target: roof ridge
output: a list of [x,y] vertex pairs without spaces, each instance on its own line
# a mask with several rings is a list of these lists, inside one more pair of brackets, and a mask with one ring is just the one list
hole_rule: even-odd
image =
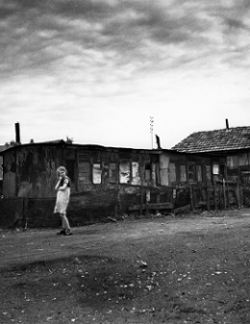
[[198,131],[194,132],[189,135],[190,137],[192,134],[203,133],[209,133],[219,131],[225,131],[229,130],[242,129],[250,129],[250,126],[239,126],[235,127],[229,127],[229,129],[225,128],[210,130]]

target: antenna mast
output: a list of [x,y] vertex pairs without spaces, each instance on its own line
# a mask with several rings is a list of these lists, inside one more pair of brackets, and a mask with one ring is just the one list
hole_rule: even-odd
[[150,116],[150,126],[151,140],[151,144],[153,150],[153,137],[154,123],[154,116]]

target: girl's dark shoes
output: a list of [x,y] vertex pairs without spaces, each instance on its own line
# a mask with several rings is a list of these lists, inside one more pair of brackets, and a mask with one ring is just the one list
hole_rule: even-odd
[[61,231],[56,234],[59,235],[65,235],[66,234],[66,230],[64,229],[61,230]]
[[56,234],[58,235],[62,235],[69,236],[74,234],[69,230],[62,229],[61,231]]

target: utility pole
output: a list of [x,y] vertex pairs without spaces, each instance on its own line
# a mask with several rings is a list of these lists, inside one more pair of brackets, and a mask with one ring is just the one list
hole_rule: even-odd
[[150,126],[151,140],[151,144],[153,150],[153,137],[154,123],[154,116],[150,116]]

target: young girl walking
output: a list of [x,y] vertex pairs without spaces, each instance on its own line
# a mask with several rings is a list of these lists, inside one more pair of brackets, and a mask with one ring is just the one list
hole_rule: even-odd
[[58,181],[55,187],[56,192],[57,190],[56,202],[55,206],[54,213],[59,213],[60,216],[62,220],[62,230],[58,233],[56,234],[67,235],[72,235],[68,219],[66,215],[68,205],[70,198],[70,180],[68,176],[67,175],[67,171],[65,167],[61,166],[57,169],[57,171]]

